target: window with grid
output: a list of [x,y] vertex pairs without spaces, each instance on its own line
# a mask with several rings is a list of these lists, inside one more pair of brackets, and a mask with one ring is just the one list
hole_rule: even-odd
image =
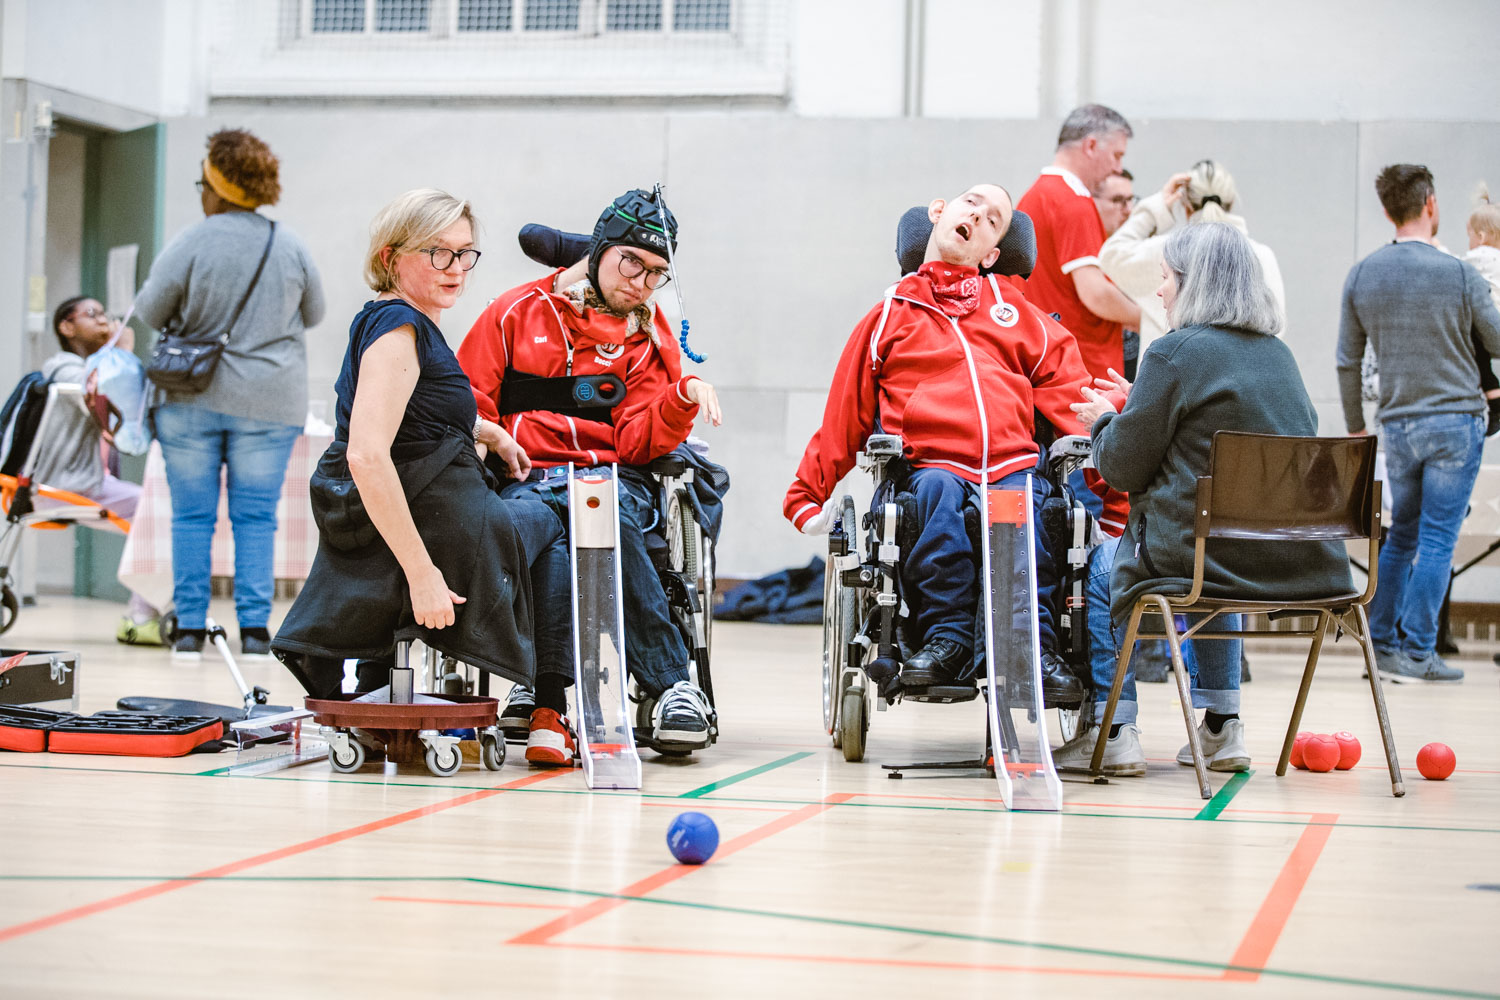
[[734,0],[445,0],[304,0],[309,5],[307,26],[313,34],[415,33],[447,34],[447,26],[436,23],[450,17],[451,31],[461,34],[513,32],[557,32],[730,33]]

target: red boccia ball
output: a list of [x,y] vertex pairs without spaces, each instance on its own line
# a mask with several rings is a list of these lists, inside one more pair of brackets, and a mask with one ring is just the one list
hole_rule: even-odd
[[1307,769],[1316,772],[1326,772],[1332,770],[1339,762],[1341,751],[1338,743],[1332,736],[1325,734],[1312,734],[1303,744],[1303,757]]
[[1313,734],[1309,731],[1301,731],[1296,734],[1289,758],[1291,765],[1297,769],[1307,769],[1304,759],[1303,749],[1307,739]]
[[1345,731],[1340,731],[1332,734],[1340,749],[1340,756],[1335,769],[1348,770],[1354,767],[1361,758],[1362,750],[1360,742],[1352,733]]
[[1456,758],[1452,749],[1445,744],[1436,742],[1422,746],[1417,755],[1417,766],[1420,773],[1426,778],[1432,780],[1444,780],[1453,773],[1456,765]]

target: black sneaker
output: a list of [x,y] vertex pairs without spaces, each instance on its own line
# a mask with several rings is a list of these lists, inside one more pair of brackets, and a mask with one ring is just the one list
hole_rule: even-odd
[[503,710],[498,718],[498,727],[510,742],[526,742],[529,735],[531,719],[535,706],[534,691],[517,683],[511,690]]
[[202,629],[191,630],[179,628],[177,637],[173,645],[172,658],[174,663],[196,664],[201,662],[206,635],[206,630]]
[[248,657],[269,657],[271,652],[270,643],[270,637],[267,629],[244,628],[240,629],[242,655]]
[[656,706],[654,722],[653,744],[659,749],[688,751],[706,748],[710,742],[711,718],[713,711],[704,692],[690,681],[684,680],[676,683],[663,693]]
[[900,677],[902,686],[907,688],[928,687],[952,682],[973,659],[972,650],[953,640],[941,638],[930,641],[901,666]]

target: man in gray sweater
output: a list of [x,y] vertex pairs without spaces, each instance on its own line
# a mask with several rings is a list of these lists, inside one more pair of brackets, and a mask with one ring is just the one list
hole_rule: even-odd
[[1500,349],[1500,320],[1484,278],[1470,265],[1433,245],[1439,219],[1432,174],[1423,165],[1397,164],[1383,169],[1375,184],[1387,217],[1395,227],[1395,239],[1356,264],[1345,282],[1337,357],[1340,391],[1349,433],[1367,434],[1361,404],[1360,367],[1366,343],[1371,344],[1380,370],[1379,416],[1386,460],[1386,485],[1392,510],[1379,561],[1378,588],[1370,607],[1371,629],[1380,676],[1393,681],[1459,681],[1464,672],[1445,663],[1435,651],[1439,611],[1450,576],[1453,552],[1479,468],[1486,412],[1474,349],[1476,339],[1493,354]]

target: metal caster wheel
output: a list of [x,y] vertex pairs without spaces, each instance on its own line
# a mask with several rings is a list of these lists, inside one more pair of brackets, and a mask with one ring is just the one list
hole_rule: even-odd
[[357,771],[364,765],[366,758],[365,748],[361,743],[345,733],[345,739],[339,743],[329,743],[329,761],[333,770],[340,773],[352,773]]
[[441,749],[430,746],[426,749],[424,756],[425,763],[428,769],[433,775],[443,777],[451,776],[457,772],[462,764],[462,754],[456,745]]
[[838,729],[841,739],[841,748],[846,761],[857,762],[863,760],[865,749],[865,738],[868,726],[868,706],[863,690],[849,689],[844,692],[840,708]]
[[504,763],[506,756],[506,749],[504,741],[497,736],[485,734],[480,737],[481,751],[480,757],[482,765],[487,770],[496,771],[500,770]]

